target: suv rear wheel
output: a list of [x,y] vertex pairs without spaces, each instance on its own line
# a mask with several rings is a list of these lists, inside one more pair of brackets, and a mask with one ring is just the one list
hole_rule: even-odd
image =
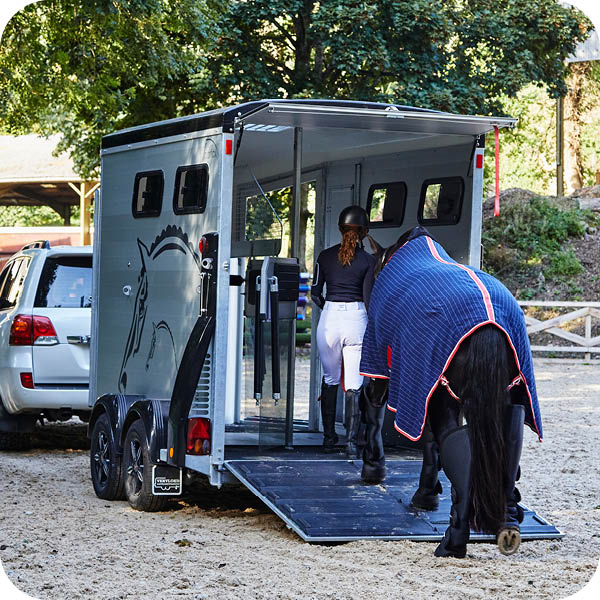
[[122,460],[117,448],[114,438],[108,415],[104,412],[97,420],[94,425],[91,438],[90,460],[91,476],[95,492],[98,497],[107,500],[113,500],[124,499],[124,484],[122,472]]
[[152,491],[152,465],[150,459],[145,429],[142,420],[136,420],[128,430],[124,445],[124,451],[123,464],[126,496],[131,507],[137,510],[151,512],[160,510],[165,506],[167,498],[163,496],[153,496]]
[[17,451],[28,450],[31,445],[31,433],[5,432],[0,432],[0,450],[9,451]]

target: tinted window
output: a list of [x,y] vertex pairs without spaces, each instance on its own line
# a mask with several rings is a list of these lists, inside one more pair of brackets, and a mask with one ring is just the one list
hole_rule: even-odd
[[27,272],[27,268],[29,261],[25,259],[18,259],[7,265],[0,279],[0,310],[4,310],[15,306],[22,289],[24,280]]
[[367,212],[369,215],[371,226],[379,227],[397,226],[401,224],[404,218],[407,192],[407,188],[405,182],[394,182],[390,183],[376,184],[370,187],[367,202]]
[[464,189],[464,184],[462,178],[458,177],[452,178],[444,178],[428,180],[423,183],[421,194],[421,199],[419,213],[419,222],[423,224],[455,224],[459,221],[461,212]]
[[164,179],[162,171],[150,171],[146,172],[137,173],[135,177],[132,207],[133,216],[137,218],[144,217],[157,217],[161,213]]
[[91,307],[92,261],[92,256],[87,257],[51,257],[46,260],[39,283],[34,306],[53,308],[61,307],[70,308],[86,308]]
[[208,167],[206,164],[198,165],[185,166],[177,168],[173,204],[174,214],[203,213],[206,207],[208,184]]

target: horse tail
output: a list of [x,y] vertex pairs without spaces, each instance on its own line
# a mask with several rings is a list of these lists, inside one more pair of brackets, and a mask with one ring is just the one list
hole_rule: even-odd
[[472,460],[470,486],[471,510],[470,524],[473,529],[495,535],[505,521],[506,497],[504,480],[505,446],[503,429],[505,409],[511,400],[507,389],[516,368],[505,334],[495,325],[487,325],[480,328],[470,336],[465,358],[467,363],[464,373],[468,374],[461,394],[464,404],[464,414],[469,426]]

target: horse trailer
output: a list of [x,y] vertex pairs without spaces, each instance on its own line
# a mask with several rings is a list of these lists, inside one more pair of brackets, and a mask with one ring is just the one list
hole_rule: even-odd
[[[295,330],[300,266],[305,264],[305,242],[314,247],[314,256],[340,240],[336,219],[341,209],[355,203],[365,208],[371,219],[371,234],[382,246],[390,245],[406,230],[423,223],[457,261],[479,267],[481,254],[484,135],[495,128],[514,127],[515,119],[456,115],[409,107],[364,102],[309,100],[263,100],[124,130],[103,137],[101,155],[101,188],[96,200],[90,382],[91,472],[96,495],[107,500],[126,499],[138,510],[158,510],[198,474],[215,486],[240,481],[256,494],[306,541],[367,538],[440,540],[447,525],[450,486],[446,483],[440,511],[432,514],[413,513],[407,501],[416,486],[421,461],[407,460],[403,450],[390,455],[388,478],[381,487],[360,485],[360,461],[322,454],[318,402],[321,371],[315,342],[308,358],[297,361]],[[561,537],[560,531],[528,510],[521,538]],[[314,205],[314,219],[305,235],[308,198]],[[339,401],[338,421],[342,432],[343,415]],[[318,316],[313,309],[313,341]]]

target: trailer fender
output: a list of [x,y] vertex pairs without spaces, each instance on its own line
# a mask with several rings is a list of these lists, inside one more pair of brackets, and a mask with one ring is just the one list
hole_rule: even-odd
[[88,438],[91,438],[95,423],[102,414],[107,413],[113,433],[113,437],[118,447],[119,454],[122,454],[122,435],[126,417],[131,406],[136,402],[145,397],[138,395],[106,394],[98,398],[92,410],[88,425]]
[[125,417],[120,434],[119,443],[122,449],[129,428],[134,421],[141,420],[144,425],[151,463],[156,464],[160,462],[160,450],[167,447],[167,421],[169,413],[170,400],[163,400],[145,398],[137,400],[131,404]]

